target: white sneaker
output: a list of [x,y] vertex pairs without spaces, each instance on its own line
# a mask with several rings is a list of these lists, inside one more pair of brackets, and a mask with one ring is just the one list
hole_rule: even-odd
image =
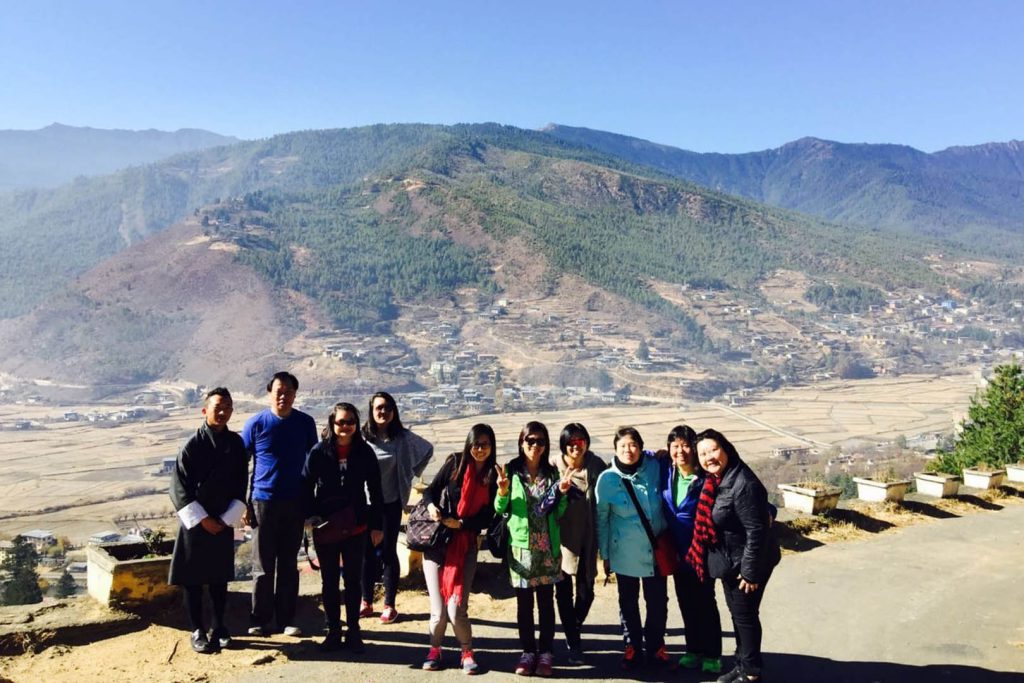
[[302,633],[301,629],[296,626],[290,625],[283,628],[283,634],[290,637],[301,637]]

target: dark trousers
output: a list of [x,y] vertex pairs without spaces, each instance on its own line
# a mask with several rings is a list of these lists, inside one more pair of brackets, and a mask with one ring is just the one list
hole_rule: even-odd
[[[322,582],[322,603],[329,632],[341,634],[341,592],[339,588],[339,582],[343,577],[344,587],[345,618],[350,636],[360,633],[359,619],[362,571],[365,549],[364,534],[360,534],[335,544],[315,544]],[[339,560],[343,567],[339,569]]]
[[759,609],[763,596],[765,587],[769,577],[765,577],[757,591],[747,594],[740,590],[738,578],[722,579],[725,597],[731,615],[736,643],[736,662],[742,672],[749,676],[759,676],[763,666],[761,647],[762,631],[759,615]]
[[589,572],[585,562],[581,561],[578,565],[574,592],[573,576],[563,572],[561,580],[555,586],[556,599],[560,618],[567,644],[570,649],[581,649],[581,629],[594,599],[594,576],[588,576]]
[[377,581],[383,574],[384,596],[384,605],[395,607],[400,568],[397,552],[397,542],[403,508],[401,501],[386,503],[382,506],[383,541],[379,546],[373,546],[369,534],[366,534],[362,581],[362,599],[369,603],[373,603],[374,589]]
[[[185,607],[191,631],[197,630],[206,631],[202,605],[203,585],[187,585],[183,586]],[[227,582],[207,585],[212,605],[212,622],[213,628],[218,629],[224,628],[224,617],[228,592]]]
[[304,519],[298,500],[278,501],[268,501],[254,500],[253,504],[258,524],[253,531],[253,582],[251,621],[253,625],[265,626],[275,619],[279,627],[292,626],[296,609],[299,581],[297,558],[303,532]]
[[[517,621],[520,643],[523,652],[542,653],[553,653],[553,647],[555,624],[554,586],[549,584],[528,588],[515,588],[517,607]],[[534,596],[536,596],[536,603],[539,620],[539,642],[536,638],[534,616]]]
[[701,582],[692,568],[685,563],[673,576],[675,590],[685,630],[687,651],[704,657],[719,658],[722,652],[722,634],[721,621],[715,595],[715,581],[709,577],[707,581]]
[[[625,645],[634,647],[638,653],[645,651],[652,655],[663,646],[667,620],[667,581],[665,577],[658,576],[644,577],[631,577],[617,573],[618,598]],[[639,599],[641,584],[646,608],[646,620],[641,622]]]

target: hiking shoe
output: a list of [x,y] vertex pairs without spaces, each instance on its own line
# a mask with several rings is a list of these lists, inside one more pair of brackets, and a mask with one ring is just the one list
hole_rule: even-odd
[[463,650],[461,657],[461,664],[462,672],[467,675],[474,675],[478,673],[479,667],[475,660],[472,650]]
[[641,653],[636,650],[632,645],[627,645],[624,650],[623,656],[620,661],[620,665],[623,670],[630,670],[634,669],[639,665],[641,657]]
[[365,653],[365,645],[359,632],[353,632],[350,630],[345,637],[345,648],[353,654],[360,655]]
[[283,628],[283,634],[290,637],[302,637],[302,632],[300,628],[296,626],[292,625],[288,625]]
[[210,642],[205,632],[201,629],[196,629],[191,635],[190,639],[192,648],[195,652],[203,654],[210,654],[216,651],[217,648]]
[[702,673],[717,674],[721,673],[722,667],[721,659],[716,657],[701,657],[701,669]]
[[531,676],[534,671],[536,663],[536,658],[533,652],[523,652],[518,661],[514,673],[521,676]]
[[334,652],[340,650],[342,647],[342,642],[341,633],[338,631],[329,631],[323,641],[317,645],[318,649],[323,652]]
[[716,679],[716,683],[738,683],[746,680],[746,678],[737,666],[727,673],[722,675]]
[[222,650],[230,647],[232,643],[232,639],[228,630],[224,627],[219,627],[212,630],[209,635],[210,642],[218,645]]
[[[703,658],[695,653],[687,652],[680,657],[678,661],[678,667],[686,669],[697,669],[702,665]],[[719,671],[714,673],[720,673],[720,662],[719,664]]]
[[535,672],[537,676],[544,677],[551,677],[553,674],[553,654],[549,652],[545,652],[540,654],[537,662]]
[[431,647],[428,652],[428,654],[422,664],[422,669],[428,671],[438,671],[442,669],[442,653],[440,647]]
[[663,643],[653,654],[649,655],[648,662],[653,665],[662,666],[670,663],[671,659],[667,652],[666,646]]
[[361,603],[360,610],[359,614],[360,618],[371,617],[374,613],[373,605],[367,601],[363,600]]
[[577,647],[578,648],[568,648],[567,659],[568,664],[576,666],[585,664],[584,655],[581,648]]
[[383,624],[390,624],[396,621],[399,615],[396,609],[392,606],[386,605],[380,616],[380,622]]

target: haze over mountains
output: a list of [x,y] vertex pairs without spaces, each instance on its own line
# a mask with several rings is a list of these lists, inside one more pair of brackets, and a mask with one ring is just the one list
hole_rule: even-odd
[[[160,379],[257,384],[267,369],[288,364],[324,388],[356,383],[419,387],[439,380],[456,346],[495,359],[483,382],[567,384],[677,392],[683,383],[713,379],[728,386],[756,385],[835,366],[840,355],[869,369],[906,369],[922,362],[931,345],[895,331],[889,347],[824,343],[813,327],[827,328],[838,313],[862,312],[914,296],[1011,307],[1020,296],[1020,226],[1008,218],[1020,187],[1019,143],[991,146],[989,151],[951,151],[937,163],[914,149],[804,141],[754,155],[697,155],[605,133],[560,127],[541,132],[483,123],[457,126],[395,125],[294,133],[207,149],[54,188],[0,193],[0,341],[5,347],[0,369],[20,376],[123,386]],[[341,347],[368,349],[364,361],[346,360]],[[648,368],[648,345],[663,364],[657,373]],[[1002,326],[977,332],[988,340],[1002,339]],[[804,214],[768,206],[795,204]],[[763,203],[721,193],[756,195]],[[813,213],[852,222],[827,222]]]
[[237,138],[197,129],[183,129],[172,132],[154,130],[130,131],[67,126],[55,123],[38,130],[0,130],[0,191],[54,187],[68,182],[81,175],[90,176],[112,173],[128,166],[149,163],[180,153],[239,142]]

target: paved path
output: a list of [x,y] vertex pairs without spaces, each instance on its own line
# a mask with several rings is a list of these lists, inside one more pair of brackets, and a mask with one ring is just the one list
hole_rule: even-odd
[[[1024,505],[1011,505],[1000,511],[938,521],[887,533],[866,541],[834,544],[785,557],[768,585],[762,612],[765,627],[766,679],[769,683],[935,683],[1024,683],[1024,608],[1019,580],[1024,574]],[[464,680],[457,671],[426,674],[417,667],[426,649],[426,634],[393,632],[387,641],[372,641],[361,661],[324,660],[310,648],[293,648],[285,665],[254,669],[237,680],[302,682]],[[557,668],[559,678],[621,680],[617,665],[620,647],[614,585],[601,589],[590,619],[590,665]],[[484,675],[493,680],[511,680],[515,657],[514,604],[509,600],[507,619],[475,621],[475,642],[480,663],[493,668]],[[686,681],[709,680],[686,672],[640,672],[634,679]],[[678,652],[682,641],[680,618],[670,594],[670,647]],[[728,612],[719,599],[727,634],[725,652],[733,651]],[[425,631],[427,615],[413,615],[421,620]],[[556,653],[565,653],[559,638]]]

